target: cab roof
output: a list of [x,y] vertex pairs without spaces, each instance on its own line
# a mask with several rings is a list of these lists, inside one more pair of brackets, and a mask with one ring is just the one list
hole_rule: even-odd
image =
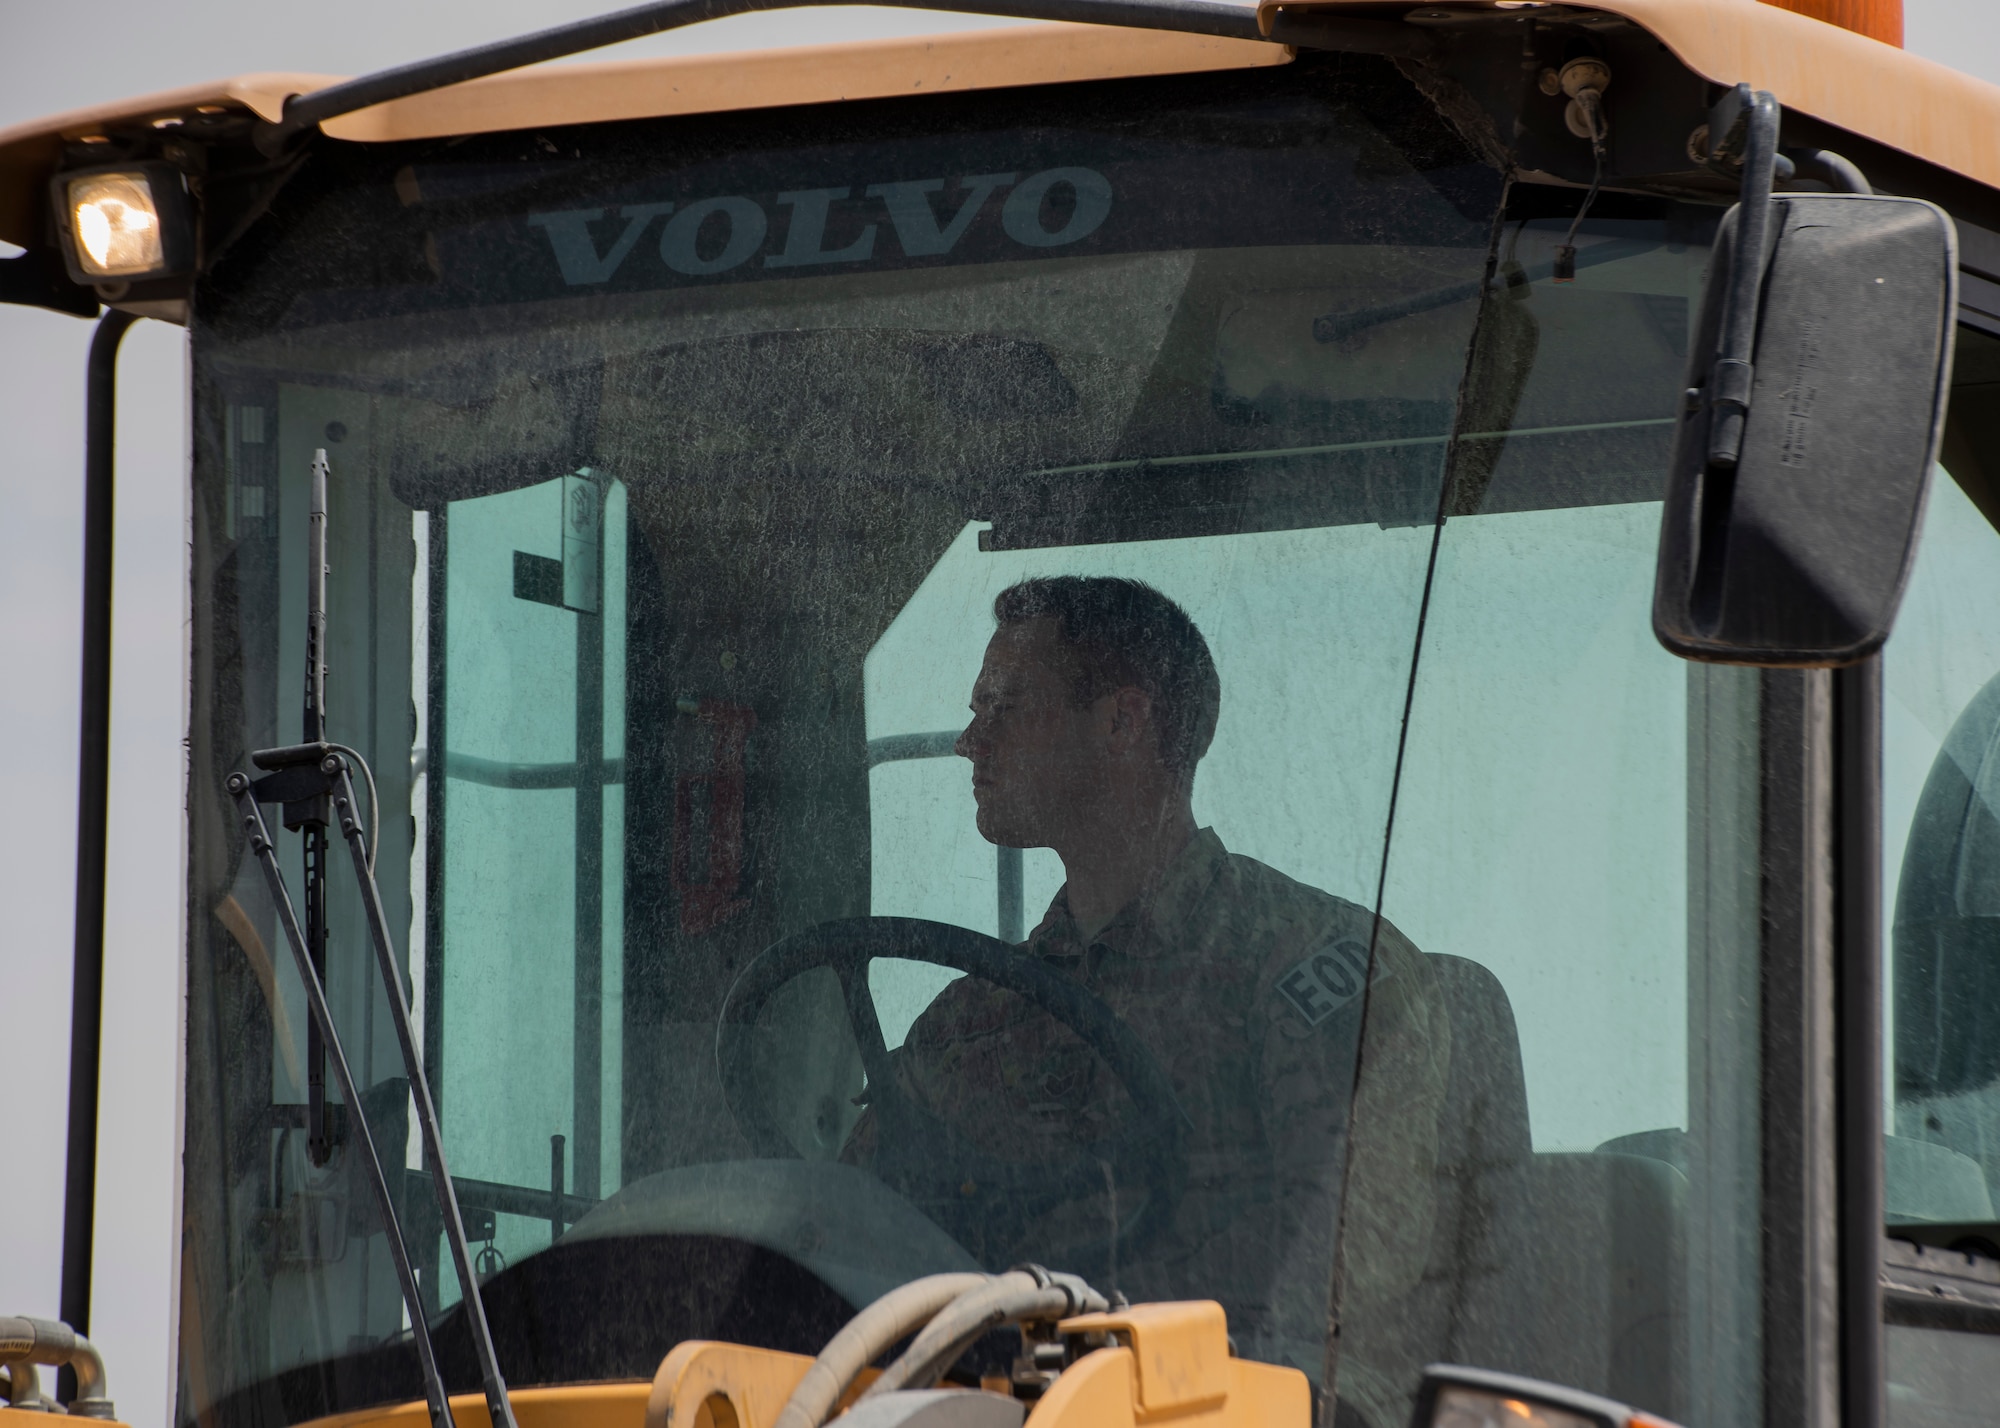
[[[376,142],[627,119],[1094,79],[1207,71],[1285,63],[1292,53],[1280,45],[1171,32],[1068,24],[1044,24],[932,36],[724,54],[540,66],[454,85],[331,119],[322,128],[335,139]],[[1694,72],[1717,83],[1746,82],[1774,93],[1782,105],[2000,190],[2000,87],[1877,41],[1757,0],[1602,0],[1557,6],[1550,0],[1449,0],[1400,8],[1440,23],[1501,8],[1595,12],[1629,21],[1652,34]],[[84,108],[0,131],[0,238],[31,247],[42,243],[45,189],[67,146],[140,125],[168,127],[205,115],[237,113],[277,120],[288,97],[339,82],[336,76],[273,73],[250,75]],[[1380,17],[1384,0],[1260,0],[1257,18],[1267,34],[1278,10],[1352,10]]]
[[[346,114],[321,126],[330,137],[357,142],[380,142],[644,118],[1100,79],[1201,72],[1283,64],[1293,56],[1280,45],[1165,31],[1059,23],[902,38],[693,56],[546,65],[475,80]],[[289,97],[340,83],[346,76],[266,72],[76,110],[0,131],[0,238],[27,246],[42,241],[43,192],[67,145],[121,129],[179,124],[205,112],[235,111],[275,122]]]

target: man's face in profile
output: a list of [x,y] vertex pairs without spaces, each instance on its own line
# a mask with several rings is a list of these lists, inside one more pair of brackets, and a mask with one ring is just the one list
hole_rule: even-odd
[[1075,700],[1076,658],[1051,617],[1003,624],[991,639],[970,701],[974,717],[956,743],[956,752],[972,761],[978,830],[988,841],[1007,847],[1061,846],[1078,809],[1103,788],[1108,772],[1106,740],[1115,717],[1110,696],[1079,707]]

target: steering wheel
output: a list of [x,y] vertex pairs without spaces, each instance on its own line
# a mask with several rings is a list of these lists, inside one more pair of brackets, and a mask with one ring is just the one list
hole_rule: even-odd
[[[1084,1198],[1126,1185],[1145,1189],[1144,1206],[1100,1239],[1034,1252],[1082,1273],[1099,1272],[1141,1249],[1170,1222],[1185,1184],[1184,1116],[1165,1071],[1139,1037],[1096,994],[1004,941],[961,927],[912,918],[869,917],[829,921],[779,941],[762,951],[739,975],[724,1001],[717,1027],[717,1061],[728,1106],[757,1153],[768,1158],[798,1158],[800,1153],[772,1118],[759,1091],[753,1028],[765,1003],[778,989],[803,973],[825,966],[837,974],[881,1135],[873,1169],[880,1179],[912,1201],[983,1260],[1014,1245],[1034,1220],[1060,1203]],[[1066,1164],[1026,1164],[992,1155],[977,1144],[980,1128],[951,1126],[901,1091],[866,979],[867,965],[878,956],[920,961],[961,971],[1019,995],[1081,1038],[1116,1074],[1137,1112],[1128,1127],[1103,1138]]]

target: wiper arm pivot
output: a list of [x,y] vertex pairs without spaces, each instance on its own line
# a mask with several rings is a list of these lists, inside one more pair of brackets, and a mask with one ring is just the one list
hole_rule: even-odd
[[[1478,296],[1489,285],[1485,279],[1450,285],[1362,309],[1324,314],[1314,318],[1312,330],[1316,341],[1323,344],[1336,343],[1390,322],[1468,301]],[[1585,268],[1637,256],[1661,246],[1656,241],[1643,239],[1614,239],[1576,250],[1574,268]],[[1553,278],[1556,269],[1554,259],[1535,264],[1509,279],[1511,287]]]

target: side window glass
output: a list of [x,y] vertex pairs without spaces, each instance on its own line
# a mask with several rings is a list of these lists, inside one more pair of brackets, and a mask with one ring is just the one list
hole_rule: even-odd
[[1885,1155],[1886,1210],[1891,1226],[1987,1224],[1984,1239],[1995,1248],[1991,1222],[2000,1193],[2000,536],[1960,483],[1941,473],[1933,488],[1915,572],[1884,663],[1884,891],[1890,1098]]
[[[1659,648],[1650,618],[1664,464],[1691,300],[1699,291],[1706,253],[1680,214],[1593,217],[1575,284],[1547,282],[1547,254],[1567,228],[1528,209],[1509,225],[1501,255],[1529,278],[1490,298],[1467,398],[1410,701],[1355,1110],[1344,1232],[1338,1398],[1374,1428],[1404,1422],[1425,1361],[1471,1364],[1576,1385],[1687,1424],[1723,1425],[1761,1416],[1757,1296],[1756,673],[1683,664]],[[1616,392],[1586,411],[1578,393]]]
[[[507,1185],[549,1185],[555,1156],[567,1191],[593,1202],[620,1184],[625,684],[625,487],[587,471],[515,490],[456,502],[419,524],[431,616],[437,622],[422,690],[425,782],[412,801],[426,818],[424,856],[440,863],[430,884],[439,903],[413,920],[412,946],[431,995],[426,1004],[448,1158],[458,1178]],[[477,1190],[463,1193],[491,1265],[510,1263],[552,1242],[546,1209],[494,1204]],[[525,1004],[562,1008],[545,1035],[522,1038],[478,1034],[517,1021]],[[551,670],[558,673],[557,698],[540,695]],[[447,1268],[440,1302],[458,1298]]]
[[[1885,1212],[1891,1237],[1980,1257],[1955,1267],[1990,1280],[2000,1272],[2000,1012],[2000,536],[1992,520],[2000,508],[2000,340],[1961,328],[1943,469],[1936,474],[1912,580],[1883,661],[1883,861],[1885,992]],[[1891,1322],[1887,1331],[1888,1420],[1899,1427],[1966,1420],[1988,1405],[2000,1338]]]

